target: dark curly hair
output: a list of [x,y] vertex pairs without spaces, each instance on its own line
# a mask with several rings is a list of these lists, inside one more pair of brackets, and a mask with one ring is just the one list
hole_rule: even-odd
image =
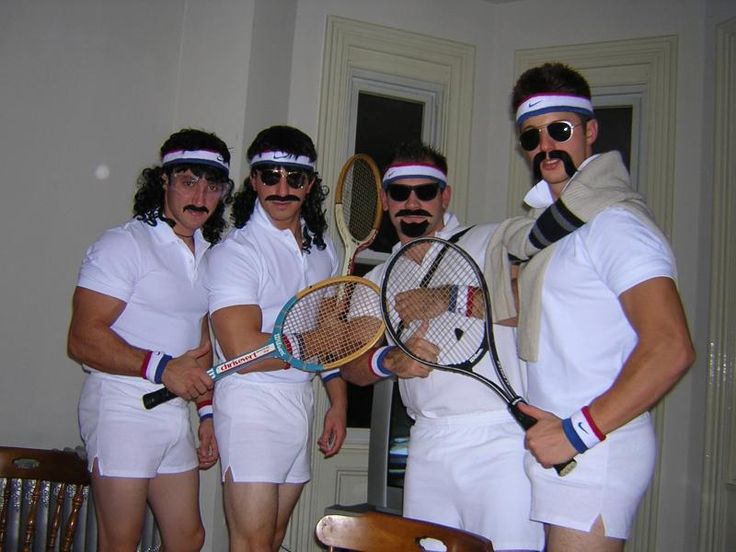
[[[226,204],[231,203],[231,192],[233,184],[226,171],[199,164],[183,163],[170,166],[165,169],[160,166],[149,167],[143,170],[137,180],[137,189],[134,199],[133,211],[136,218],[154,227],[160,219],[173,227],[176,223],[163,215],[164,200],[163,175],[167,174],[170,179],[174,173],[189,169],[196,177],[210,174],[228,182],[229,188],[216,208],[202,228],[203,237],[212,244],[218,243],[227,224],[224,214]],[[183,129],[171,135],[160,148],[161,159],[167,153],[182,150],[186,151],[205,150],[219,153],[229,165],[230,154],[224,141],[214,134],[194,129]]]
[[[257,135],[247,151],[247,157],[249,161],[257,154],[269,151],[280,151],[302,156],[307,156],[313,163],[317,158],[317,153],[313,142],[309,136],[295,128],[283,125],[276,125],[263,130]],[[321,250],[325,249],[324,234],[327,228],[327,223],[323,206],[329,190],[323,185],[319,174],[315,172],[312,176],[316,179],[301,208],[301,215],[305,222],[304,234],[303,250],[309,251],[313,242]],[[252,172],[244,181],[242,189],[234,196],[231,219],[235,227],[242,228],[247,224],[254,210],[257,198],[257,194],[250,183]]]
[[590,99],[591,95],[590,88],[586,80],[579,72],[567,65],[559,62],[549,62],[542,65],[528,69],[518,79],[512,91],[511,98],[512,114],[514,114],[523,101],[533,95],[543,93],[558,93],[578,96]]

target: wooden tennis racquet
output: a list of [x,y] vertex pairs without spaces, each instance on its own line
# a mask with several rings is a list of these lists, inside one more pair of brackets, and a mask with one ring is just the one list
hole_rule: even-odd
[[[278,358],[301,370],[315,372],[336,367],[355,359],[369,349],[382,338],[385,330],[381,316],[378,286],[366,279],[354,276],[345,276],[326,279],[300,291],[285,304],[277,317],[271,337],[263,346],[216,365],[207,370],[207,374],[215,381],[269,358]],[[177,396],[168,389],[164,387],[143,396],[143,403],[146,409],[150,409]]]
[[341,269],[341,275],[347,275],[352,273],[357,254],[368,247],[376,238],[381,224],[382,210],[380,195],[381,187],[381,173],[372,158],[364,154],[356,154],[349,158],[342,168],[335,193],[335,219],[338,231],[345,247],[345,252]]
[[[511,413],[525,431],[533,426],[537,420],[522,412],[517,405],[525,400],[514,391],[501,365],[494,339],[489,295],[486,282],[476,262],[458,245],[439,238],[428,237],[415,239],[402,247],[388,261],[381,288],[381,307],[388,334],[404,353],[415,360],[431,367],[461,374],[476,379],[494,391],[507,405]],[[481,360],[489,352],[498,381],[494,381],[475,370]],[[416,335],[432,345],[431,351],[422,348],[421,353],[415,352],[408,342]],[[554,466],[560,476],[570,473],[577,463],[572,459],[566,463]]]

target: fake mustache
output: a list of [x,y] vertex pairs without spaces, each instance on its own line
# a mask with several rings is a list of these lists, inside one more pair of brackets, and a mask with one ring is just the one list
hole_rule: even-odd
[[396,213],[395,217],[410,216],[421,216],[432,217],[431,213],[427,212],[426,210],[420,209],[415,210],[407,209],[403,209]]
[[560,150],[553,150],[548,153],[540,151],[533,159],[533,166],[534,176],[537,181],[542,179],[541,169],[540,167],[542,162],[548,157],[551,159],[560,159],[563,163],[566,174],[571,177],[577,172],[577,168],[574,163],[570,155],[566,151]]
[[208,208],[204,206],[200,206],[192,205],[191,204],[184,207],[184,211],[190,210],[196,212],[201,212],[206,214],[210,212]]
[[294,195],[279,196],[274,194],[266,197],[265,201],[291,202],[296,202],[300,201],[300,198]]

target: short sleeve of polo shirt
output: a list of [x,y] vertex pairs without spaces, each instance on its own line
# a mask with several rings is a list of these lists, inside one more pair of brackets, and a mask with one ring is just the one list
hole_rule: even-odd
[[105,232],[87,251],[79,272],[77,286],[84,288],[128,302],[134,291],[135,284],[139,277],[140,251],[132,236],[121,228],[114,228]]
[[206,271],[206,285],[209,291],[209,309],[211,313],[226,307],[238,305],[259,305],[260,275],[260,254],[248,243],[239,243],[233,240],[228,240],[216,246],[209,252]]
[[610,208],[597,216],[589,223],[591,227],[585,239],[585,244],[593,265],[599,276],[606,286],[618,296],[629,289],[647,280],[657,277],[668,277],[676,280],[676,270],[673,256],[670,247],[660,234],[628,210],[620,208]]

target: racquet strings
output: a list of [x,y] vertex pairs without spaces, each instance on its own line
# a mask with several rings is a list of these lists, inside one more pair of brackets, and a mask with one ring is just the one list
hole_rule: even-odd
[[384,327],[380,310],[380,300],[378,290],[354,278],[338,281],[311,291],[299,298],[285,315],[280,332],[292,356],[302,362],[321,364],[328,368],[344,363],[352,356],[356,356],[372,345],[383,335]]
[[340,198],[342,215],[351,236],[357,243],[361,243],[370,238],[375,228],[377,213],[381,208],[379,192],[374,171],[368,161],[361,157],[357,157],[350,165],[345,176]]
[[423,358],[428,361],[451,367],[470,369],[487,350],[485,338],[485,301],[478,275],[467,261],[456,249],[446,247],[442,243],[417,240],[403,247],[400,256],[394,259],[387,272],[384,283],[384,307],[386,311],[386,323],[390,334],[404,345],[410,348],[409,342],[417,332],[423,332],[424,339],[436,345],[439,350],[436,358]]

